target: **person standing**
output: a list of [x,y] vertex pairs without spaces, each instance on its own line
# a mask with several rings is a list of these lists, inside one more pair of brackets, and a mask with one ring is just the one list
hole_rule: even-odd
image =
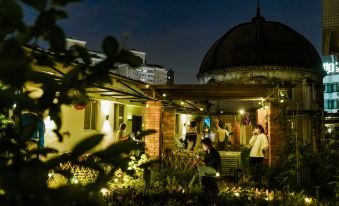
[[196,126],[196,122],[195,121],[191,121],[189,126],[189,130],[186,134],[185,138],[188,143],[187,149],[189,150],[187,151],[192,151],[194,150],[197,138]]
[[121,123],[118,130],[116,134],[116,140],[119,141],[126,141],[130,138],[129,137],[128,135],[125,135],[126,125],[125,123]]
[[180,140],[183,144],[184,149],[187,149],[188,144],[186,138],[187,128],[186,127],[186,123],[184,123],[182,129],[181,139]]
[[216,123],[217,132],[216,130],[217,136],[217,149],[220,150],[226,150],[227,146],[228,138],[229,134],[227,130],[223,129],[223,125],[222,122],[218,121]]
[[264,157],[265,150],[269,147],[268,140],[268,139],[264,132],[264,128],[260,125],[258,125],[254,128],[253,135],[249,142],[250,148],[251,146],[250,157],[250,166],[252,175],[252,179],[257,182],[259,181],[262,175],[262,168]]
[[219,153],[212,145],[211,139],[209,138],[203,138],[201,142],[202,147],[205,152],[205,157],[203,163],[198,166],[198,173],[194,175],[188,187],[191,189],[194,187],[197,182],[198,178],[200,183],[203,176],[210,175],[216,175],[217,172],[220,171],[221,165],[221,158]]

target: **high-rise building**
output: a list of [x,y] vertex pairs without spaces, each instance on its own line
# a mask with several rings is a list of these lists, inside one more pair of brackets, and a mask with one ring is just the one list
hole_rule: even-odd
[[[117,69],[112,71],[117,74],[136,80],[142,81],[146,83],[153,84],[166,84],[168,81],[168,71],[160,65],[156,65],[146,64],[146,52],[138,51],[134,50],[130,50],[134,55],[140,57],[142,60],[142,65],[137,68],[132,68],[126,64],[122,64],[116,65]],[[88,51],[91,56],[92,66],[106,58],[105,54],[101,52],[93,51]],[[67,39],[67,43],[66,47],[69,48],[75,45],[86,47],[86,41],[79,40],[75,39]],[[174,82],[174,75],[170,77]],[[81,59],[77,61],[81,63]]]
[[339,48],[339,0],[323,0],[322,17],[323,29],[323,39],[322,44],[323,64],[325,71],[326,69],[327,75],[323,78],[324,90],[324,101],[325,123],[326,130],[330,136],[334,136],[339,135],[339,112],[338,114],[339,106],[339,70],[338,66]]
[[338,56],[339,54],[339,1],[337,0],[323,0],[323,16],[322,20],[323,24],[323,44],[322,48],[323,52],[323,55],[328,55],[333,54]]
[[339,69],[338,60],[335,55],[328,55],[330,56],[323,57],[323,63],[324,69],[326,70],[327,74],[323,79],[324,89],[324,111],[330,113],[337,113],[339,108]]

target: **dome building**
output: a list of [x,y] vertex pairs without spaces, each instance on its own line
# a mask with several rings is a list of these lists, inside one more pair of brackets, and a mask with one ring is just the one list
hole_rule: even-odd
[[[320,56],[312,44],[303,36],[286,25],[278,22],[268,21],[260,15],[260,9],[258,6],[256,16],[249,22],[243,23],[236,26],[231,29],[214,43],[207,52],[202,62],[197,76],[200,84],[226,84],[232,87],[232,85],[249,85],[276,86],[284,89],[282,95],[286,95],[282,101],[291,115],[296,116],[296,122],[298,125],[298,135],[306,142],[315,144],[320,137],[321,129],[320,123],[323,106],[323,87],[322,80],[325,75]],[[226,111],[231,108],[228,100],[214,100],[210,112]],[[278,131],[274,131],[276,127],[269,123],[265,122],[268,132],[272,146],[277,145],[284,139],[272,139],[278,136]],[[249,109],[258,108],[258,101],[243,100],[232,104],[244,109]],[[256,114],[258,118],[272,117],[274,107],[272,103],[270,108],[264,117],[260,114],[260,110],[256,110]],[[262,99],[272,102],[278,95],[268,96]],[[247,138],[240,140],[240,144],[247,144],[249,139],[249,133],[247,130]],[[225,122],[229,122],[232,118],[228,118],[224,116]],[[263,123],[259,118],[259,123]]]

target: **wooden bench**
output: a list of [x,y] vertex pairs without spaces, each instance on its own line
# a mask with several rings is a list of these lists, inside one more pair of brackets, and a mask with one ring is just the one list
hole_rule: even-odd
[[234,186],[238,185],[240,178],[243,183],[243,175],[242,170],[240,167],[240,165],[238,157],[234,155],[222,155],[221,158],[221,171],[216,175],[210,176],[206,176],[202,177],[202,184],[204,188],[204,192],[218,193],[218,188],[216,182],[219,181],[227,181],[227,185],[229,186],[229,183],[232,182]]

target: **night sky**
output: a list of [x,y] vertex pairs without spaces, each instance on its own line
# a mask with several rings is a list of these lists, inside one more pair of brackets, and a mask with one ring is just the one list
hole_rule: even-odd
[[[146,59],[148,64],[158,64],[175,71],[175,84],[187,84],[198,83],[196,77],[202,60],[205,54],[215,41],[233,27],[238,24],[250,21],[256,13],[257,0],[87,0],[71,4],[67,7],[69,18],[61,23],[68,37],[73,37],[87,42],[87,49],[101,51],[101,40],[108,35],[113,35],[129,49],[141,50],[147,53]],[[278,21],[287,25],[303,35],[321,52],[321,35],[322,31],[321,22],[321,0],[260,0],[261,15],[270,21]]]

